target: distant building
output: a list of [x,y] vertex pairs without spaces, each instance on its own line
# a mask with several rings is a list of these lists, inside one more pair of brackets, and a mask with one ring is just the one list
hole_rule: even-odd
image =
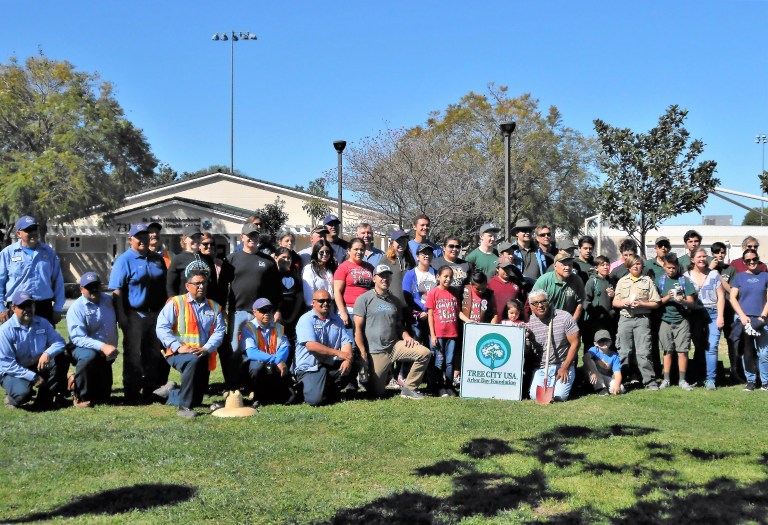
[[702,217],[702,225],[715,226],[733,226],[733,215],[707,215]]
[[[285,227],[297,236],[297,251],[308,245],[312,219],[301,207],[308,199],[320,197],[287,186],[242,176],[222,173],[213,173],[182,180],[136,193],[127,197],[124,205],[108,216],[93,214],[66,224],[50,223],[46,241],[59,253],[66,282],[75,282],[84,271],[95,270],[104,278],[108,276],[115,257],[127,249],[128,232],[131,224],[156,222],[162,225],[161,239],[165,247],[176,253],[180,252],[180,233],[185,226],[194,225],[215,235],[219,257],[230,254],[240,240],[242,224],[256,209],[275,202],[277,197],[285,201],[284,210],[289,217]],[[343,205],[344,237],[348,238],[354,235],[358,223],[362,221],[371,223],[378,235],[379,245],[385,240],[382,234],[392,229],[375,210],[345,200]],[[326,202],[335,214],[337,207],[336,199],[320,198]]]

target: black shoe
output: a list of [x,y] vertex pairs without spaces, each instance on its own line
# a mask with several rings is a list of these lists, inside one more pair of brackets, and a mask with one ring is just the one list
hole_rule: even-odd
[[449,387],[445,389],[446,392],[448,397],[457,397],[458,395],[456,391],[452,388]]
[[752,382],[747,382],[743,389],[743,391],[747,392],[751,392],[755,390],[755,384]]
[[210,405],[210,410],[211,412],[215,412],[215,411],[225,407],[225,403],[220,401],[216,401]]
[[598,391],[598,395],[603,396],[609,396],[610,394],[609,389],[605,387]]

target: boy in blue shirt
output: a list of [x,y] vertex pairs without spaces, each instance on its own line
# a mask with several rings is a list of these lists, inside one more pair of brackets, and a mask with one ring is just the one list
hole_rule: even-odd
[[610,333],[605,329],[596,331],[594,339],[594,346],[587,350],[584,356],[584,367],[590,382],[599,395],[616,395],[625,393],[625,389],[622,384],[621,361],[620,357],[613,347]]
[[677,354],[678,359],[679,381],[678,385],[682,390],[689,391],[694,389],[686,380],[686,375],[690,345],[690,326],[687,318],[687,311],[694,303],[695,288],[690,280],[681,275],[677,255],[673,253],[669,253],[664,256],[664,267],[665,273],[655,281],[660,294],[662,312],[659,333],[659,342],[664,351],[663,366],[664,379],[659,386],[660,390],[671,386],[670,377],[670,372],[673,354]]

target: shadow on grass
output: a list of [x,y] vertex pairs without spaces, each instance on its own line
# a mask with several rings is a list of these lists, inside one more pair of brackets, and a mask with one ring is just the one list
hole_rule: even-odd
[[[355,508],[343,509],[325,523],[331,524],[384,523],[432,524],[455,523],[467,518],[484,519],[523,509],[523,516],[514,516],[517,521],[554,524],[602,522],[618,524],[653,523],[687,524],[692,523],[768,523],[768,478],[751,484],[742,484],[736,479],[721,477],[702,483],[692,482],[672,467],[677,456],[681,460],[715,461],[741,455],[725,451],[708,451],[691,448],[676,448],[666,443],[636,442],[641,458],[628,464],[615,464],[591,460],[590,456],[599,457],[602,449],[611,446],[608,440],[621,437],[640,438],[658,433],[657,429],[626,425],[615,425],[607,427],[560,426],[536,436],[513,443],[499,439],[477,438],[465,443],[460,450],[466,459],[451,459],[415,469],[413,474],[420,477],[449,476],[453,487],[450,495],[439,497],[412,490],[395,493]],[[559,504],[572,496],[553,488],[548,477],[552,466],[569,469],[569,476],[575,472],[592,476],[630,476],[639,482],[634,490],[635,504],[608,514],[590,505],[559,511]],[[483,472],[483,462],[489,458],[506,455],[535,458],[538,463],[529,474],[522,476]],[[755,461],[764,461],[768,454],[764,455]]]
[[0,521],[0,524],[26,523],[43,520],[53,520],[59,518],[68,518],[86,515],[115,515],[137,510],[147,510],[155,507],[173,505],[189,500],[196,494],[196,488],[182,485],[162,484],[141,484],[132,486],[107,490],[96,494],[79,497],[71,502],[50,511],[31,514],[13,519]]

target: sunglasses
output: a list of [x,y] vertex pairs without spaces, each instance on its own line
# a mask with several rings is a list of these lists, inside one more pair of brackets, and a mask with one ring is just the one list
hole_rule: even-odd
[[320,250],[322,251],[318,251],[318,255],[321,256],[330,256],[331,254],[331,252],[326,250]]
[[747,245],[747,248],[750,249],[758,249],[759,245]]
[[327,304],[331,303],[331,299],[317,299],[313,301],[319,304]]
[[262,314],[266,314],[271,313],[275,310],[272,308],[267,307],[267,308],[258,309],[257,311]]
[[214,243],[210,242],[200,242],[201,246],[206,247],[210,247],[215,245]]
[[538,301],[530,302],[530,305],[536,307],[543,306],[547,304],[548,304],[548,300],[542,300]]
[[191,282],[185,283],[189,286],[199,287],[198,288],[205,286],[205,281],[200,281],[202,282]]
[[553,235],[550,233],[539,233],[538,236],[541,237],[550,237]]
[[671,247],[671,245],[666,243],[660,243],[656,245],[656,246],[661,249],[670,249]]
[[461,245],[457,244],[447,244],[446,247],[448,249],[460,249]]
[[749,259],[744,259],[744,262],[747,264],[758,264],[759,262],[759,258],[747,258]]

